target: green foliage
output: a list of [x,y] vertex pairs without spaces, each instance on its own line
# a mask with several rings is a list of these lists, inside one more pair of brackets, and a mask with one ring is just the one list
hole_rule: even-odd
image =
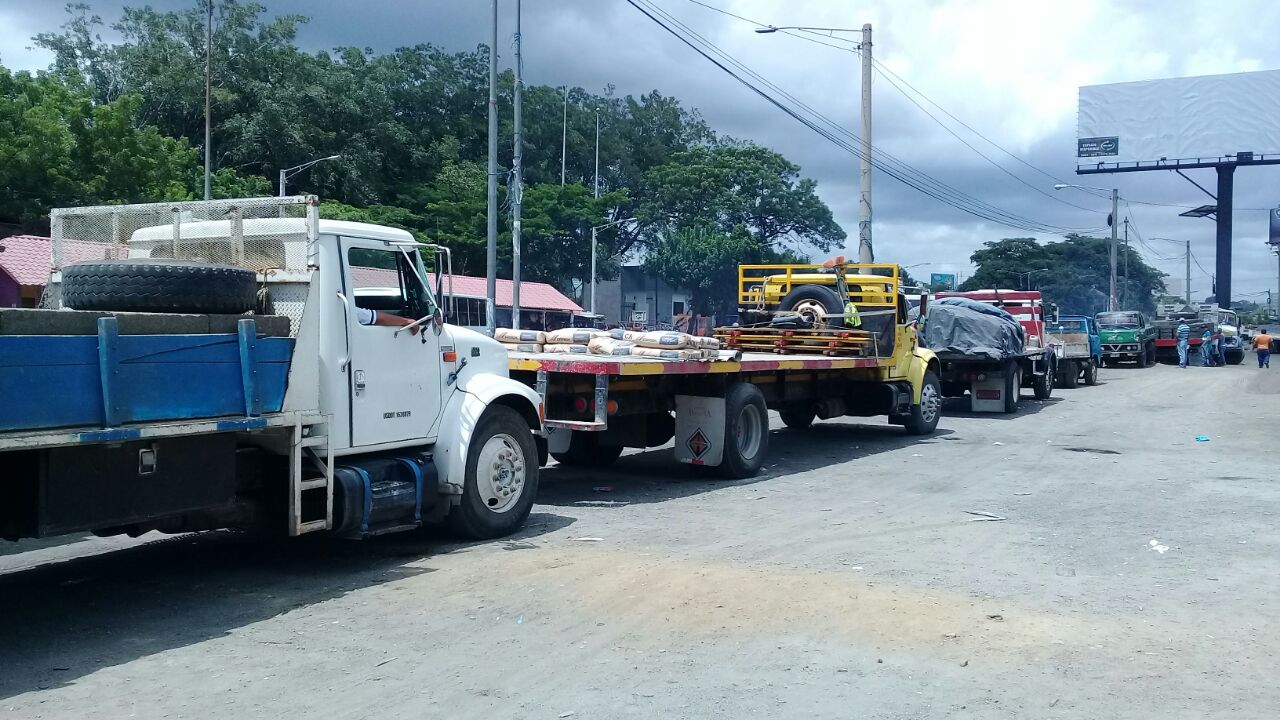
[[700,313],[722,313],[736,307],[737,293],[737,264],[762,261],[762,253],[758,241],[743,228],[739,227],[727,233],[714,226],[697,226],[678,230],[664,237],[651,248],[644,262],[644,271],[662,278],[671,285],[688,289],[691,294],[690,309]]
[[[1040,244],[1034,238],[1010,238],[984,243],[984,248],[973,253],[970,259],[979,269],[961,284],[960,290],[987,288],[1033,289],[1042,291],[1047,301],[1057,303],[1063,313],[1091,315],[1106,309],[1109,290],[1110,240],[1071,234],[1061,241]],[[1128,258],[1129,278],[1124,278],[1124,258],[1122,247],[1118,275],[1118,293],[1123,301],[1127,294],[1129,308],[1152,311],[1155,296],[1164,290],[1163,274],[1143,261],[1139,254],[1130,249]]]

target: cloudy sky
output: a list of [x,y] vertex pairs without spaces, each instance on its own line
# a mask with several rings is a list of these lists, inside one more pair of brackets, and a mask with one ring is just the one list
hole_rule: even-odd
[[[1209,274],[1214,270],[1213,222],[1178,218],[1181,207],[1211,202],[1200,190],[1170,172],[1075,176],[1076,89],[1081,85],[1280,68],[1280,16],[1271,0],[1157,0],[1042,2],[1015,0],[701,0],[705,4],[761,23],[855,29],[873,23],[875,58],[938,105],[1001,147],[996,148],[917,96],[918,101],[989,159],[982,158],[913,104],[880,74],[874,75],[874,137],[877,147],[993,206],[1055,227],[1102,228],[1110,201],[1080,190],[1053,191],[1054,180],[1117,188],[1132,203],[1120,213],[1129,217],[1147,244],[1132,243],[1149,261],[1178,279],[1184,274],[1180,244],[1151,238],[1191,240],[1194,256]],[[717,131],[778,149],[819,182],[819,191],[857,245],[857,160],[744,89],[621,0],[524,0],[525,69],[530,82],[637,93],[656,88],[700,110]],[[783,34],[756,35],[751,24],[685,0],[650,0],[726,52],[842,126],[858,132],[859,69],[856,54]],[[385,50],[422,41],[457,50],[473,48],[487,39],[490,2],[479,0],[262,0],[272,13],[297,13],[312,17],[300,40],[309,50],[349,45]],[[878,260],[923,265],[914,272],[969,272],[968,255],[985,241],[1031,234],[973,218],[878,173],[874,189],[874,238]],[[1234,298],[1257,300],[1276,287],[1276,257],[1265,249],[1267,209],[1280,203],[1280,168],[1243,168],[1236,173]],[[60,1],[0,0],[0,61],[10,68],[40,69],[50,60],[26,39],[63,21]],[[515,0],[499,0],[502,63],[509,64]],[[118,18],[122,0],[87,0],[105,20]],[[1192,291],[1199,299],[1210,292],[1209,275],[1192,264]],[[189,7],[194,0],[148,0],[157,8]],[[1198,170],[1191,177],[1213,190],[1213,170]]]

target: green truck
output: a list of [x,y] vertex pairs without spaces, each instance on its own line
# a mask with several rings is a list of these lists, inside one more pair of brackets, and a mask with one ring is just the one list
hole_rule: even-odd
[[1138,311],[1114,311],[1098,313],[1095,317],[1101,338],[1103,363],[1109,366],[1115,366],[1124,361],[1134,361],[1141,369],[1155,364],[1156,354],[1156,330],[1145,315]]

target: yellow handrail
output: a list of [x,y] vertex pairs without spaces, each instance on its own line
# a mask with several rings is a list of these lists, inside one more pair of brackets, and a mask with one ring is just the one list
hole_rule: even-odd
[[778,304],[795,286],[812,284],[836,286],[837,272],[843,272],[850,295],[842,301],[852,301],[860,307],[896,307],[900,284],[900,273],[898,264],[872,264],[844,263],[835,266],[816,264],[739,264],[738,283],[739,307],[766,310]]

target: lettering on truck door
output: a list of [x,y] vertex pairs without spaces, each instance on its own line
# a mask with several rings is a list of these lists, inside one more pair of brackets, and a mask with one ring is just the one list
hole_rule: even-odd
[[360,322],[361,315],[368,321],[368,310],[415,320],[431,314],[435,308],[431,295],[414,274],[403,254],[378,241],[343,238],[340,245],[344,260],[345,283],[352,312],[347,313],[350,353],[351,434],[354,447],[433,437],[442,406],[442,382],[441,341],[430,320],[420,325],[416,334],[387,325],[367,325]]

